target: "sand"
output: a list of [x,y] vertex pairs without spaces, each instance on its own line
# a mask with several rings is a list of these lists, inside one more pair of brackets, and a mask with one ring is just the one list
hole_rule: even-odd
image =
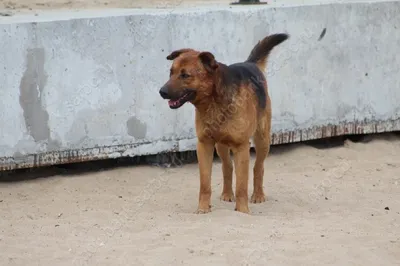
[[213,0],[209,1],[199,0],[7,0],[3,1],[0,1],[0,9],[11,11],[11,12],[52,10],[69,9],[93,9],[116,8],[170,8],[187,7],[222,4],[225,5],[235,1],[223,0]]
[[250,204],[251,215],[234,212],[234,203],[221,202],[219,198],[222,188],[221,162],[216,157],[213,169],[212,213],[196,215],[199,184],[197,163],[186,164],[178,168],[164,168],[153,166],[127,166],[92,172],[58,172],[53,168],[34,171],[31,175],[47,177],[16,182],[0,183],[0,248],[1,252],[0,265],[194,265],[360,265],[400,265],[400,140],[398,136],[383,135],[366,142],[347,142],[341,146],[324,149],[303,144],[275,146],[266,163],[265,185],[268,201],[262,204]]

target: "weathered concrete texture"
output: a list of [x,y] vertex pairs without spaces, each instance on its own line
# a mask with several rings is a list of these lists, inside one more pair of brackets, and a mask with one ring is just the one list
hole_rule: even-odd
[[23,111],[23,115],[25,120],[25,125],[29,133],[33,138],[35,142],[50,140],[50,131],[48,122],[49,116],[42,103],[42,99],[41,95],[43,91],[47,78],[47,76],[44,71],[44,48],[35,48],[28,50],[26,62],[26,69],[21,80],[20,87],[20,105]]
[[396,56],[400,46],[400,25],[400,2],[357,3],[297,6],[274,8],[265,5],[253,7],[241,6],[172,10],[126,10],[109,12],[103,17],[92,12],[85,18],[83,14],[68,20],[63,12],[58,21],[52,21],[58,14],[47,15],[36,18],[19,16],[3,19],[0,23],[0,59],[3,64],[0,83],[2,87],[0,94],[3,103],[0,107],[0,168],[13,168],[99,158],[152,154],[172,150],[191,150],[195,149],[194,108],[188,104],[177,110],[171,110],[158,94],[159,87],[168,79],[170,62],[164,59],[172,50],[185,47],[211,51],[218,60],[228,64],[246,59],[251,49],[258,40],[271,33],[288,32],[292,37],[272,52],[267,71],[273,107],[273,143],[298,141],[339,134],[400,130],[400,80],[398,76],[400,68],[400,57]]

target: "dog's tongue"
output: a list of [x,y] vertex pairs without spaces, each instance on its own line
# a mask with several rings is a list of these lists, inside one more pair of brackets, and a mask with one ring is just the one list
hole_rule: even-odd
[[176,100],[177,101],[169,100],[168,102],[169,106],[173,106],[172,107],[176,105],[177,105],[178,101]]

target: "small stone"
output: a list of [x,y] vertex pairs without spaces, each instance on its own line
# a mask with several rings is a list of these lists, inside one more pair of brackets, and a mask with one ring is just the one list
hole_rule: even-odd
[[385,207],[385,210],[390,210],[389,207]]

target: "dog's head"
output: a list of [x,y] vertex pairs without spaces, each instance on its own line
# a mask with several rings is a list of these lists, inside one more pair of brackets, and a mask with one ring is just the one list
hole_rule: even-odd
[[159,92],[163,99],[168,99],[168,102],[171,109],[176,109],[188,102],[194,103],[212,94],[215,78],[215,72],[218,68],[218,64],[213,55],[209,52],[200,52],[190,49],[183,49],[172,52],[166,59],[173,61],[170,71],[170,78],[162,87]]

